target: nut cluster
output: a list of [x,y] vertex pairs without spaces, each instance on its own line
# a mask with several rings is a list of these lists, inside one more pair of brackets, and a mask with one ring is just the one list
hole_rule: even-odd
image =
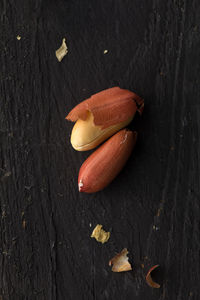
[[67,115],[66,119],[71,121],[76,122],[72,130],[71,137],[71,143],[74,149],[78,151],[85,151],[93,149],[106,140],[108,140],[90,155],[82,165],[79,172],[78,181],[79,192],[93,193],[101,190],[107,186],[117,175],[121,170],[127,161],[135,145],[137,137],[137,132],[124,129],[132,120],[137,111],[141,114],[144,107],[144,100],[134,93],[128,90],[122,89],[118,87],[114,87],[92,95],[89,99],[85,100],[79,104]]

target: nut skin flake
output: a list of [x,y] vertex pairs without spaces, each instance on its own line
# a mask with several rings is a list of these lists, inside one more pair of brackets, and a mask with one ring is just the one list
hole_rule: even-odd
[[102,243],[103,244],[109,240],[110,236],[110,232],[107,232],[102,229],[102,225],[98,224],[97,224],[93,231],[91,235],[91,238],[95,238],[96,240],[97,241]]
[[156,289],[160,288],[160,284],[154,281],[152,277],[152,273],[154,270],[159,268],[160,266],[158,265],[154,265],[156,266],[151,267],[147,273],[146,277],[146,281],[149,286],[153,288],[158,288]]
[[59,62],[61,62],[64,57],[68,52],[68,48],[66,44],[66,40],[67,39],[63,38],[61,47],[55,51],[56,56]]
[[122,251],[112,258],[109,262],[109,266],[112,266],[112,271],[114,272],[118,272],[131,271],[132,269],[132,267],[128,260],[128,255],[127,257],[128,252],[127,248],[124,248]]

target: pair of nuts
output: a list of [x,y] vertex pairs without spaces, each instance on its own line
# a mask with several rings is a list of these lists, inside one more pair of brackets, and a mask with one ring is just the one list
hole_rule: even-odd
[[95,151],[88,158],[83,164],[80,169],[78,179],[79,192],[93,193],[105,188],[117,175],[121,170],[130,156],[136,142],[137,137],[137,133],[122,128],[126,127],[132,120],[136,112],[142,113],[144,105],[144,100],[131,91],[125,90],[118,87],[114,87],[95,94],[88,99],[79,104],[67,115],[66,119],[76,122],[72,130],[71,139],[71,143],[74,149],[78,151],[84,151],[93,149],[107,139],[109,139]]

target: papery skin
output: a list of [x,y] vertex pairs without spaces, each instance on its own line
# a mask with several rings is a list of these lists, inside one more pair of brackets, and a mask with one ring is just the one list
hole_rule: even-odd
[[77,121],[79,119],[86,120],[88,115],[88,110],[92,113],[94,117],[94,124],[97,126],[101,126],[101,129],[104,129],[112,125],[125,121],[129,118],[133,117],[137,110],[141,114],[143,110],[144,104],[144,100],[136,94],[128,90],[117,87],[113,87],[102,91],[93,95],[88,99],[85,100],[73,108],[67,116],[66,119],[67,119],[73,122]]
[[101,190],[107,186],[118,174],[120,172],[127,161],[133,149],[137,139],[137,132],[130,131],[126,129],[122,129],[107,141],[88,157],[88,158],[82,165],[79,172],[78,181],[79,191],[87,193],[94,193]]
[[160,266],[158,265],[156,265],[151,268],[150,269],[147,274],[146,277],[146,281],[149,286],[153,288],[160,288],[160,284],[156,283],[158,282],[153,281],[151,274],[153,270],[154,270]]
[[109,240],[110,236],[110,232],[106,232],[105,229],[104,231],[101,224],[97,224],[93,231],[91,235],[91,238],[95,238],[97,242],[101,242],[103,244]]
[[114,87],[100,92],[94,95],[77,105],[68,115],[66,119],[76,122],[72,130],[71,137],[71,143],[74,149],[78,151],[85,151],[93,149],[121,129],[127,126],[132,120],[137,110],[141,114],[144,107],[144,103],[143,99],[134,93],[128,90],[122,89],[118,87]]
[[129,253],[127,249],[125,247],[124,249],[109,261],[109,266],[112,266],[112,271],[114,272],[118,272],[131,271],[132,269],[132,267],[128,260],[127,254]]

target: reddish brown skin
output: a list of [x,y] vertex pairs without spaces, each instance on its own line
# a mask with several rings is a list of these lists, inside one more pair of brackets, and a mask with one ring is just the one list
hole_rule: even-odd
[[153,281],[152,277],[151,276],[152,271],[159,267],[159,265],[156,265],[151,268],[150,269],[147,274],[146,277],[146,281],[149,286],[153,288],[160,288],[160,284],[157,283]]
[[88,99],[83,101],[79,104],[67,115],[66,119],[74,122],[79,119],[86,120],[89,110],[93,114],[94,118],[94,124],[98,126],[102,126],[102,130],[112,125],[118,124],[118,123],[126,121],[128,118],[133,117],[137,110],[141,114],[143,110],[144,104],[143,99],[136,94],[128,90],[122,89],[118,87],[112,87],[114,88],[107,89],[93,95]]
[[133,149],[136,142],[137,137],[137,133],[123,129],[117,133],[90,155],[86,161],[82,165],[80,169],[78,179],[78,183],[81,181],[84,185],[78,189],[81,192],[90,193],[94,193],[103,189],[113,180],[122,169],[129,157]]

